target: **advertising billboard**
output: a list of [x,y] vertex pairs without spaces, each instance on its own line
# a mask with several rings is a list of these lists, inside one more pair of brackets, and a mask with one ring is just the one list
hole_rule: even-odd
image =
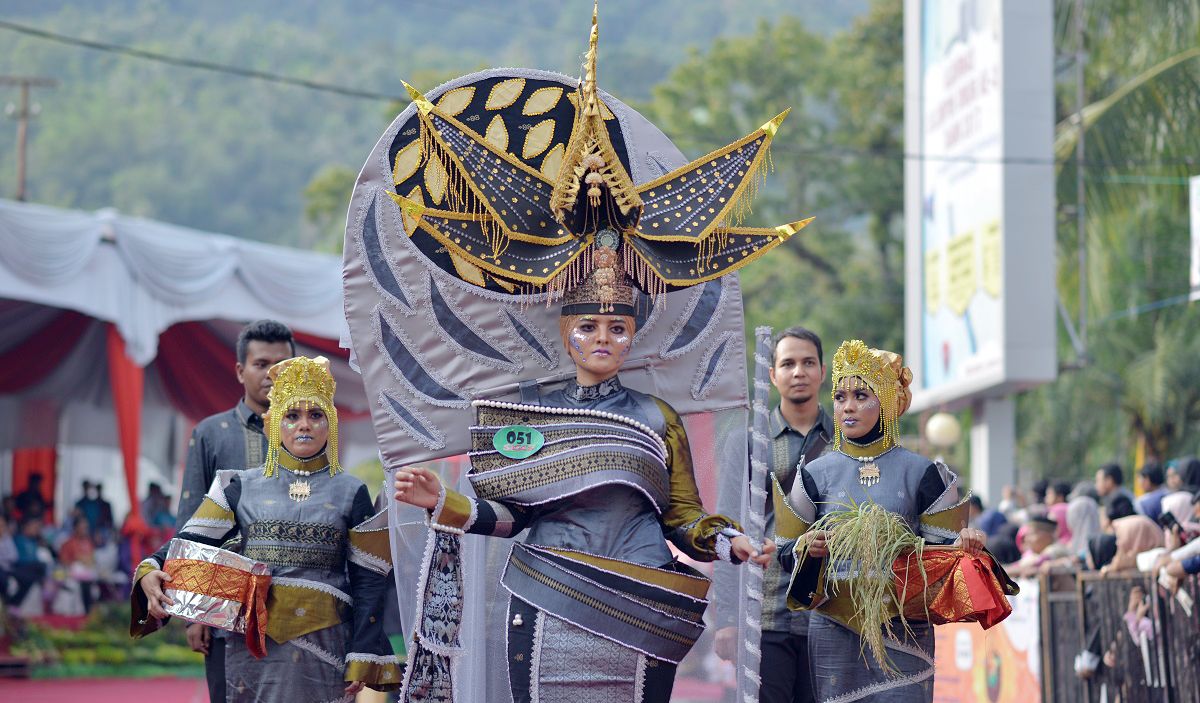
[[914,372],[914,408],[949,407],[974,398],[1004,396],[1019,388],[1053,379],[1055,372],[1054,205],[1051,11],[1049,4],[1022,0],[908,0],[906,7],[906,355]]

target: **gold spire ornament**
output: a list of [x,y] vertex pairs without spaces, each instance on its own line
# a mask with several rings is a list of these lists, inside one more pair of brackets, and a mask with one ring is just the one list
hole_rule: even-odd
[[[263,475],[273,476],[280,465],[279,459],[282,448],[280,419],[288,410],[295,409],[305,411],[318,406],[325,414],[329,423],[329,437],[325,450],[331,476],[342,470],[338,462],[338,424],[337,411],[333,401],[336,384],[329,370],[329,361],[323,356],[311,358],[301,356],[282,361],[274,365],[268,373],[274,383],[268,395],[270,402],[268,412],[263,416],[268,439],[268,448]],[[299,501],[308,497],[310,491],[305,488],[297,488],[295,482],[289,489],[289,497]]]
[[[870,348],[860,340],[847,340],[840,345],[833,358],[832,379],[833,393],[857,390],[866,387],[873,391],[879,400],[885,450],[898,444],[898,419],[908,408],[911,402],[911,392],[908,388],[912,380],[911,370],[903,365],[903,357],[892,352]],[[878,481],[878,467],[871,473],[868,465],[860,468],[860,484],[869,486]],[[843,450],[843,438],[840,425],[835,423],[835,450]],[[872,461],[875,457],[860,457]]]
[[[604,101],[598,83],[598,2],[594,8],[582,75],[573,90],[552,81],[521,77],[458,86],[431,100],[406,82],[419,129],[400,131],[393,145],[393,188],[386,192],[398,207],[405,232],[423,251],[432,246],[448,255],[455,276],[476,286],[524,295],[549,294],[547,300],[560,300],[567,291],[614,271],[653,298],[668,291],[690,287],[736,271],[787,240],[811,221],[811,217],[775,227],[741,226],[770,165],[770,147],[788,111],[784,111],[744,137],[650,181],[636,185],[625,162],[623,122]],[[521,101],[521,117],[500,113]],[[612,259],[614,253],[618,266],[596,263]],[[523,128],[528,134],[523,140],[514,136]]]

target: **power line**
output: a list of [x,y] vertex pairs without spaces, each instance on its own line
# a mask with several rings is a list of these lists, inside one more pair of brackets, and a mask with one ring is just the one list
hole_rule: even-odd
[[236,66],[164,54],[137,48],[68,36],[0,19],[0,28],[45,40],[172,65],[304,88],[313,91],[332,93],[355,98],[388,101],[408,101],[407,97],[351,88]]
[[[352,88],[232,65],[175,56],[128,46],[79,38],[0,19],[0,28],[48,41],[181,67],[246,78],[360,99],[408,102],[408,97]],[[1075,161],[1027,157],[981,157],[966,155],[934,154],[882,149],[819,149],[797,148],[775,143],[771,148],[777,152],[801,157],[835,159],[874,159],[993,165],[1057,165]],[[1196,167],[1197,159],[1186,158],[1171,161],[1151,160],[1131,160],[1118,161],[1086,160],[1082,162],[1083,168],[1145,167]],[[673,140],[678,144],[687,144],[700,148],[712,149],[722,146],[696,138],[681,137]]]

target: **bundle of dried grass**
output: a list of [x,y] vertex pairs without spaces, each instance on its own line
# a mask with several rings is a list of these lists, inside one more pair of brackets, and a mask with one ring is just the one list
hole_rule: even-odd
[[[870,501],[861,503],[838,504],[836,511],[826,514],[813,524],[810,531],[824,531],[826,535],[830,574],[827,583],[834,594],[843,595],[840,590],[847,589],[846,595],[854,605],[854,620],[861,631],[860,655],[869,650],[884,671],[891,675],[899,673],[885,650],[885,638],[899,639],[892,626],[892,618],[898,613],[904,634],[912,634],[900,607],[906,595],[895,593],[893,564],[898,557],[906,553],[915,554],[919,566],[925,542],[911,530],[901,517]],[[924,568],[920,566],[922,582],[926,582]]]

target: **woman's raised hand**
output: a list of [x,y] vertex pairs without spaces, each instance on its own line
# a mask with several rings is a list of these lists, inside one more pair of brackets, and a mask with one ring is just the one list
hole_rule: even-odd
[[743,535],[731,539],[731,551],[739,560],[752,562],[760,566],[766,566],[772,559],[777,546],[770,540],[764,540],[761,550],[756,550],[747,536]]
[[150,616],[160,620],[168,617],[169,615],[164,608],[175,603],[162,591],[162,583],[171,581],[172,577],[164,571],[154,569],[141,578],[139,584],[147,598],[148,612]]
[[437,505],[441,492],[441,483],[439,478],[435,473],[428,469],[420,467],[411,467],[397,470],[394,477],[395,500],[406,503],[429,510],[434,509]]

